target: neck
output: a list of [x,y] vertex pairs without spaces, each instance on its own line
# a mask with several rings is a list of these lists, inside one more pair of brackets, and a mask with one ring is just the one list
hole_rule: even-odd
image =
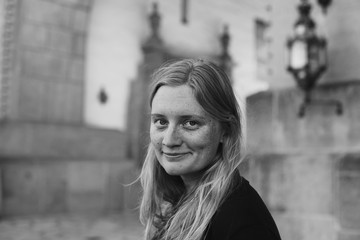
[[199,180],[200,180],[201,176],[195,176],[191,175],[193,176],[181,176],[182,179],[185,186],[186,192],[187,193],[188,193],[195,187]]

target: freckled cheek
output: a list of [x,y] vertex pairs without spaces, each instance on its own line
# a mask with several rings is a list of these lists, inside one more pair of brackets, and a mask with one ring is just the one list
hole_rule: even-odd
[[200,142],[196,142],[198,143],[192,145],[194,150],[202,151],[200,152],[203,154],[208,154],[214,151],[214,149],[217,149],[217,145],[219,145],[215,143],[217,142],[211,141],[204,141]]
[[195,148],[199,149],[203,149],[208,147],[212,147],[218,144],[219,138],[219,134],[216,128],[208,128],[206,130],[192,134],[193,135],[188,136],[187,141],[189,144]]
[[194,150],[205,150],[214,146],[215,146],[216,142],[212,135],[211,137],[210,135],[212,134],[208,135],[192,136],[185,139],[184,140],[184,141],[187,145],[190,148]]

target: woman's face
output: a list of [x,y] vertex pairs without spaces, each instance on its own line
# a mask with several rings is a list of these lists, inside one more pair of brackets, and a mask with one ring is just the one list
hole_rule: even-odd
[[192,185],[192,181],[196,181],[201,174],[201,171],[213,161],[217,151],[222,135],[220,123],[209,115],[205,111],[197,101],[190,87],[186,85],[176,87],[164,86],[159,88],[153,99],[151,114],[151,124],[150,131],[151,143],[154,147],[157,159],[161,165],[169,175],[177,175],[182,177],[186,186]]

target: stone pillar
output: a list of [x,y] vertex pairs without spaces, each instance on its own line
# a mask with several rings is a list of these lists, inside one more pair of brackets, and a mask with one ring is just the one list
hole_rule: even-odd
[[218,55],[218,65],[226,72],[232,82],[232,75],[233,61],[228,49],[229,49],[229,45],[231,37],[230,37],[228,28],[227,24],[226,26],[225,24],[223,33],[220,38],[221,48],[221,53],[219,57]]
[[[14,52],[16,26],[16,22],[18,11],[17,4],[18,4],[17,0],[1,0],[0,17],[1,17],[0,22],[0,44],[1,42],[0,51],[0,90],[0,128],[2,127],[3,123],[7,119],[9,112],[9,104],[10,82],[14,73],[14,71],[12,63],[15,55]],[[0,216],[2,216],[4,211],[3,202],[3,194],[4,189],[2,180],[3,178],[3,167],[4,166],[0,165]]]
[[13,63],[15,56],[15,49],[16,24],[18,12],[18,0],[2,0],[1,8],[0,12],[1,20],[0,22],[1,26],[0,30],[1,36],[1,60],[1,70],[0,93],[0,121],[4,121],[8,116],[9,112],[10,90],[10,85],[11,81],[14,81],[13,77],[14,73],[14,68]]
[[149,141],[149,130],[150,124],[148,95],[151,75],[166,59],[166,52],[159,34],[160,20],[160,16],[158,12],[158,8],[156,2],[153,5],[153,10],[149,17],[150,27],[151,25],[151,35],[142,46],[143,53],[144,57],[143,61],[139,67],[139,74],[137,79],[131,83],[131,88],[129,110],[128,126],[129,146],[128,151],[129,157],[134,158],[140,167],[146,154],[146,148]]

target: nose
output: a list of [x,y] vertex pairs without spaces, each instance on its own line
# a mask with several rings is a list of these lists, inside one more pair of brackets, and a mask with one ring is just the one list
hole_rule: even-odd
[[164,137],[162,143],[164,145],[168,147],[172,147],[181,145],[181,137],[180,137],[177,129],[176,126],[172,126],[170,124],[164,133]]

